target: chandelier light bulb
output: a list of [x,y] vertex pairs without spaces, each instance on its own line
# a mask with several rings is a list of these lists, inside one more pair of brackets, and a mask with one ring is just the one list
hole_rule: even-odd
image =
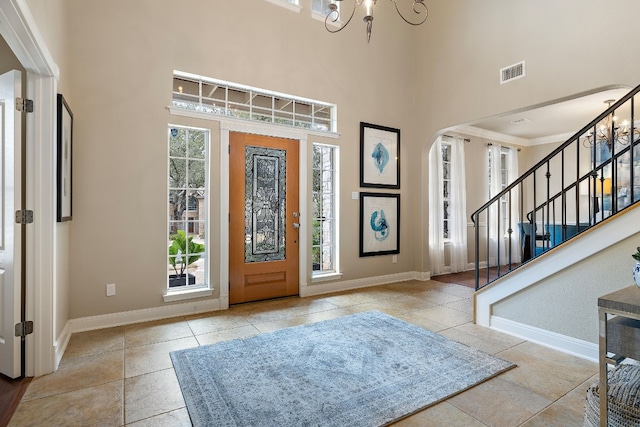
[[[364,10],[364,15],[363,20],[366,24],[367,42],[370,41],[373,17],[373,9],[377,4],[377,0],[352,0],[353,7],[351,11],[350,15],[346,21],[341,20],[341,13],[346,1],[342,0],[333,0],[328,6],[329,11],[325,18],[325,27],[328,32],[335,33],[340,31],[348,26],[352,19],[357,8],[362,6]],[[428,16],[428,9],[423,0],[388,0],[393,3],[398,14],[406,23],[415,26],[423,24],[426,20]],[[398,6],[398,2],[409,2],[414,15],[417,15],[417,21],[408,19],[403,15]]]

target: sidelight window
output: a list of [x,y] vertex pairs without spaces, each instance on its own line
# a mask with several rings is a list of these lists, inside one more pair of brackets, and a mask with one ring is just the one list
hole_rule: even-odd
[[312,245],[312,259],[313,275],[317,275],[338,272],[337,261],[337,228],[336,206],[338,186],[337,179],[338,147],[329,145],[313,143],[313,179],[312,188],[313,200],[313,211],[312,226],[313,230]]
[[209,134],[208,130],[187,127],[169,126],[168,189],[168,290],[181,290],[189,288],[208,288],[208,281],[207,269],[209,248],[208,239],[208,196],[209,166],[208,162]]

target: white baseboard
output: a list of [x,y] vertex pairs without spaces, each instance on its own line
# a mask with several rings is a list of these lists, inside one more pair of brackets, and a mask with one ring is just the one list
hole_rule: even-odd
[[54,351],[55,357],[54,366],[54,370],[57,370],[64,353],[66,349],[72,334],[70,326],[70,322],[67,322],[64,327],[62,333],[56,339],[54,345]]
[[513,321],[508,319],[495,316],[491,316],[490,327],[495,330],[524,339],[531,342],[588,360],[598,363],[599,358],[598,345],[571,337]]
[[379,276],[357,279],[331,282],[307,286],[299,290],[302,297],[312,296],[357,289],[385,284],[397,282],[401,282],[411,280],[418,280],[425,281],[430,279],[430,273],[409,272]]
[[209,299],[204,301],[200,301],[178,304],[173,304],[159,307],[122,312],[72,319],[68,323],[65,329],[69,328],[69,332],[73,333],[94,330],[130,324],[188,315],[221,310],[220,299]]

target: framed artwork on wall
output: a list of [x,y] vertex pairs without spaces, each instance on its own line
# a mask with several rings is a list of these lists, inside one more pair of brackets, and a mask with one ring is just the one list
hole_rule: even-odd
[[71,221],[72,217],[72,159],[73,115],[63,95],[57,94],[57,222]]
[[363,187],[393,189],[400,189],[400,130],[393,128],[360,122],[360,186]]
[[376,193],[360,192],[360,228],[359,251],[360,257],[380,255],[399,254],[399,249],[400,239],[399,235],[400,229],[400,194],[394,194]]

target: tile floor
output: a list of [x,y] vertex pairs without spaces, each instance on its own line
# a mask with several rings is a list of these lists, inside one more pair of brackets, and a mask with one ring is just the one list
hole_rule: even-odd
[[396,423],[396,427],[419,426],[582,426],[584,397],[588,386],[597,380],[597,364],[561,353],[472,324],[472,289],[459,285],[432,281],[424,282],[411,281],[309,298],[293,298],[240,305],[229,310],[88,332],[73,335],[57,372],[33,379],[8,426],[190,426],[190,422],[169,355],[170,351],[268,332],[291,326],[331,319],[361,311],[378,310],[516,363],[518,367],[434,406]]

